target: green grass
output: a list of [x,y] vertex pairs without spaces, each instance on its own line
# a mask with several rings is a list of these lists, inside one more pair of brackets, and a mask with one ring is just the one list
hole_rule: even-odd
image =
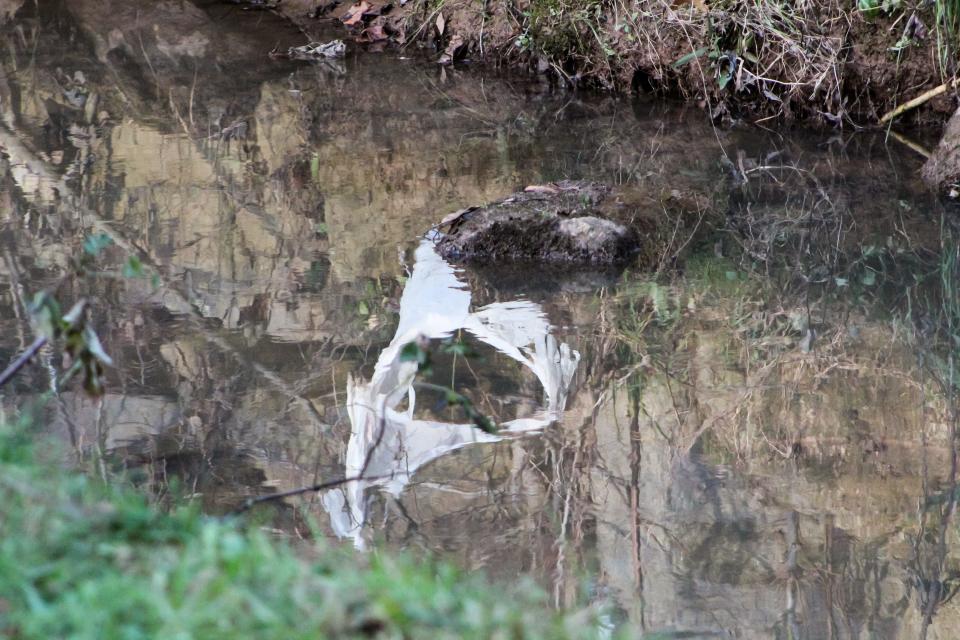
[[189,507],[162,514],[131,489],[109,486],[84,475],[50,467],[37,461],[29,422],[0,424],[0,638],[132,639],[275,638],[377,637],[392,638],[574,638],[599,636],[594,610],[560,613],[550,610],[541,591],[522,580],[508,588],[491,586],[482,576],[439,563],[400,555],[374,554],[366,556],[322,545],[296,549],[254,528],[245,529],[242,522],[206,517]]
[[[892,15],[902,14],[906,16],[916,13],[922,20],[926,20],[936,44],[941,73],[946,78],[957,72],[956,55],[960,47],[960,0],[933,0],[917,5],[901,0],[858,0],[857,7],[868,16],[882,11]],[[909,40],[900,40],[890,49],[895,51],[909,44]]]
[[934,7],[936,18],[936,26],[939,57],[943,75],[948,76],[957,72],[957,53],[960,49],[960,0],[935,0]]

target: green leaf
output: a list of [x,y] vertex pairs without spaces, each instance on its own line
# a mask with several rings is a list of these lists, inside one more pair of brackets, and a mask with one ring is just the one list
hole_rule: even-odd
[[132,255],[128,257],[128,258],[123,267],[122,273],[125,278],[138,278],[144,276],[144,269],[139,257]]
[[428,351],[424,349],[416,342],[409,342],[401,350],[399,357],[401,362],[416,362],[418,366],[418,371],[422,373],[427,373],[430,368],[430,355]]
[[473,421],[476,427],[485,432],[491,434],[495,434],[498,430],[496,424],[487,416],[476,411]]
[[863,276],[861,282],[866,286],[873,286],[876,282],[876,273],[871,270],[867,270]]
[[83,243],[83,250],[87,255],[96,256],[105,248],[112,244],[111,238],[107,235],[103,233],[88,236]]
[[95,398],[103,395],[104,391],[104,386],[102,380],[100,366],[98,362],[94,361],[86,363],[84,367],[84,380],[83,385],[84,389],[88,395]]
[[106,352],[96,332],[89,325],[84,328],[83,335],[86,348],[95,359],[107,366],[113,366],[113,360]]
[[672,68],[676,69],[704,55],[709,51],[709,47],[702,47],[682,56],[672,63]]
[[469,346],[465,343],[461,341],[452,341],[442,345],[442,352],[449,354],[464,357],[471,357],[473,353]]
[[401,362],[414,361],[419,362],[421,358],[420,355],[422,350],[416,342],[409,342],[401,350],[399,358]]
[[62,318],[62,312],[59,303],[47,291],[39,291],[34,297],[29,309],[32,322],[36,332],[50,340],[55,339],[61,330]]
[[721,75],[718,79],[718,85],[721,90],[725,88],[732,78],[732,72],[728,72]]

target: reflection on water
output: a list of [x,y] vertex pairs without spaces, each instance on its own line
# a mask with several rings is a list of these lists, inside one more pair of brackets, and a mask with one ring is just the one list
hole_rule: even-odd
[[[338,536],[352,538],[358,547],[364,547],[361,536],[366,520],[365,496],[369,487],[383,487],[394,499],[399,497],[418,469],[441,456],[470,443],[493,443],[506,435],[541,429],[559,418],[565,406],[567,392],[580,355],[566,344],[558,344],[539,306],[527,301],[496,302],[472,311],[470,293],[449,265],[435,252],[429,239],[416,250],[414,266],[400,301],[399,322],[395,337],[380,353],[370,382],[362,383],[348,377],[346,406],[351,428],[345,459],[345,478],[375,477],[379,479],[348,482],[344,487],[328,491],[321,500],[331,515],[332,527]],[[417,361],[401,357],[404,346],[421,339],[448,338],[461,329],[532,370],[545,392],[545,406],[530,417],[518,418],[502,423],[499,435],[485,434],[470,424],[454,424],[415,418]],[[408,404],[404,412],[396,409],[405,398]]]
[[[427,65],[392,54],[350,54],[340,68],[270,60],[274,45],[300,44],[300,34],[266,13],[246,14],[220,2],[69,1],[0,3],[5,48],[0,61],[0,353],[6,361],[32,340],[24,302],[37,289],[60,282],[84,237],[96,231],[114,238],[98,277],[61,283],[62,298],[90,295],[103,341],[117,363],[102,403],[64,389],[50,406],[48,431],[84,459],[106,454],[105,475],[122,468],[158,502],[172,501],[170,486],[214,514],[230,511],[250,497],[363,474],[372,477],[323,493],[272,504],[262,515],[286,535],[308,535],[307,519],[359,546],[384,545],[436,551],[502,579],[532,574],[562,606],[586,599],[609,602],[616,616],[646,630],[698,637],[953,637],[960,615],[954,596],[960,577],[948,488],[952,432],[933,366],[904,341],[905,327],[874,312],[907,306],[903,283],[931,270],[925,261],[942,251],[938,212],[917,190],[917,161],[870,135],[781,136],[746,127],[714,131],[699,113],[553,92],[549,87]],[[455,269],[438,258],[422,235],[447,212],[503,196],[520,187],[567,177],[630,184],[655,203],[671,198],[708,202],[731,217],[672,284],[635,274],[621,279],[536,270]],[[461,338],[478,357],[438,356],[430,381],[460,390],[503,427],[498,436],[484,436],[414,383],[415,365],[399,357],[403,345],[418,336]],[[51,386],[53,353],[46,353],[1,399],[10,411]],[[743,289],[734,250],[775,281],[786,264],[802,275],[774,294]],[[138,254],[160,280],[115,278],[128,253]]]

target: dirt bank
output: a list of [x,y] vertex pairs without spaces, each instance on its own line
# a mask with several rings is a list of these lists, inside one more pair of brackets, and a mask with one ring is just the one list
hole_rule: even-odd
[[[555,81],[619,91],[632,90],[682,96],[706,107],[715,119],[803,119],[833,126],[876,124],[885,113],[939,85],[955,74],[959,19],[942,0],[913,9],[898,1],[864,12],[854,3],[796,1],[782,4],[718,0],[645,1],[601,0],[445,0],[439,3],[422,0],[361,0],[356,3],[333,0],[286,0],[279,5],[281,12],[309,28],[320,20],[340,20],[356,43],[427,46],[440,63],[472,60],[525,69]],[[947,91],[900,117],[906,123],[943,123],[956,107],[955,92]]]
[[[525,72],[553,85],[670,96],[697,104],[717,124],[799,122],[817,126],[854,128],[893,124],[899,128],[922,125],[934,136],[960,104],[956,80],[957,52],[960,48],[960,7],[946,0],[909,4],[900,0],[876,0],[816,2],[797,0],[781,4],[738,0],[512,0],[356,0],[284,0],[275,7],[310,34],[337,24],[355,45],[379,49],[395,46],[424,50],[440,64],[478,63]],[[957,176],[929,170],[927,180],[936,190],[948,195],[955,193]],[[931,152],[907,139],[906,143],[927,156]]]

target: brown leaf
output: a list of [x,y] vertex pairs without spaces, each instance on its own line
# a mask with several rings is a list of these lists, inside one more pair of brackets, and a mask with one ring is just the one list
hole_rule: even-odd
[[388,14],[393,6],[390,2],[380,5],[372,5],[369,9],[364,12],[364,17],[369,17],[373,16],[377,17]]
[[470,206],[451,213],[444,217],[437,226],[440,227],[450,224],[458,220],[465,215],[477,209],[477,206]]
[[546,185],[530,185],[524,188],[524,192],[532,193],[555,194],[559,192],[558,188],[553,185],[548,184]]
[[379,22],[374,22],[369,25],[356,40],[358,42],[372,43],[386,40],[388,37],[385,32],[383,24]]
[[927,30],[920,18],[919,19],[915,13],[910,16],[903,33],[903,37],[920,40],[926,39]]
[[344,15],[341,20],[345,26],[353,26],[361,22],[364,13],[370,10],[370,4],[365,0],[361,0],[360,2],[352,6]]
[[445,65],[449,65],[453,63],[456,53],[464,44],[464,39],[459,35],[454,35],[451,39],[440,58],[437,60],[438,64]]

